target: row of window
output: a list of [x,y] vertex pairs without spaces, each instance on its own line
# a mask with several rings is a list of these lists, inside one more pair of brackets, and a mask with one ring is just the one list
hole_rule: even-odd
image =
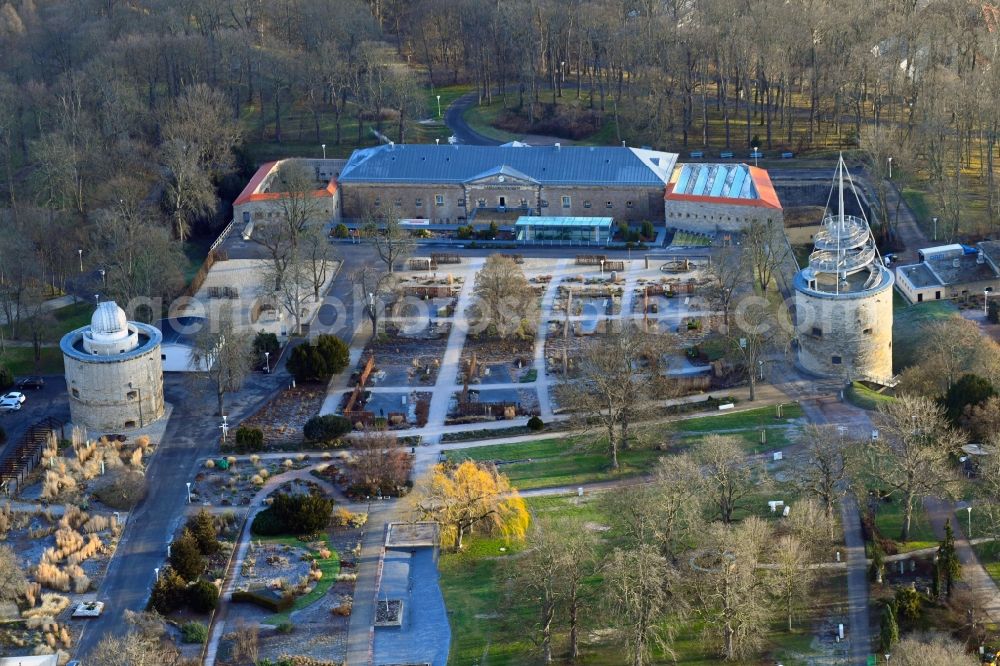
[[[566,209],[571,208],[572,202],[570,196],[561,196],[561,202],[562,208]],[[445,205],[444,195],[435,195],[435,205],[440,207]],[[393,202],[393,206],[402,208],[403,202],[402,198],[396,197]],[[481,198],[476,201],[479,208],[485,208],[487,204],[486,199]],[[423,198],[417,197],[414,201],[415,207],[423,207]],[[382,203],[381,198],[376,197],[372,205],[377,208],[381,207]],[[501,208],[507,206],[506,197],[500,197],[498,203]],[[520,207],[525,209],[528,205],[528,199],[520,198]],[[592,208],[592,202],[584,199],[583,206],[586,210]],[[634,202],[630,200],[626,201],[626,208],[630,209],[634,208]],[[550,204],[545,200],[540,200],[540,207],[545,208]],[[611,209],[614,207],[613,202],[609,200],[605,205],[606,209]],[[457,204],[461,207],[465,206],[465,199],[458,199]]]

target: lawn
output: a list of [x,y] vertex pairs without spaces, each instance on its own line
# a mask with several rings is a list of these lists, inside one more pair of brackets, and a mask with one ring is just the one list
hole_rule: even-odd
[[[535,626],[537,610],[509,593],[504,571],[507,566],[516,566],[516,559],[507,560],[505,556],[518,553],[519,545],[499,539],[474,537],[467,541],[467,549],[461,553],[442,553],[439,563],[442,587],[452,631],[450,664],[525,664],[538,662],[537,649],[525,628]],[[843,575],[833,575],[816,585],[809,606],[797,620],[795,631],[788,633],[778,619],[767,629],[770,644],[762,659],[738,664],[765,663],[804,664],[817,653],[812,647],[813,635],[809,628],[813,619],[842,612],[845,584]],[[528,507],[533,516],[573,517],[598,526],[608,526],[611,522],[598,495],[582,497],[568,496],[527,498]],[[599,611],[584,614],[581,635],[581,663],[596,666],[610,666],[624,663],[621,648],[612,637],[595,633],[603,624],[603,614]],[[699,622],[692,622],[680,630],[674,643],[678,663],[688,666],[707,666],[720,663],[705,645]],[[553,640],[554,656],[560,663],[566,652],[568,638],[563,620],[556,622]],[[610,551],[616,543],[615,532],[602,530],[602,551]],[[589,578],[587,586],[592,594],[600,593],[601,576]],[[654,664],[675,663],[661,653],[654,655]]]
[[908,305],[902,297],[895,293],[894,297],[893,344],[893,352],[894,370],[898,372],[917,361],[924,337],[923,328],[926,324],[946,319],[957,313],[957,307],[951,301],[937,301]]
[[801,407],[796,402],[782,405],[782,418],[777,417],[776,407],[770,406],[732,412],[720,412],[720,414],[686,419],[672,423],[674,430],[681,432],[717,432],[725,430],[737,430],[757,428],[767,425],[789,424],[794,419],[801,418],[804,414]]
[[[605,438],[597,434],[588,437],[580,435],[516,443],[456,449],[445,452],[446,459],[452,462],[468,460],[497,462],[501,471],[508,476],[513,486],[522,490],[547,487],[572,486],[650,473],[658,460],[674,447],[662,447],[667,440],[689,446],[709,433],[719,432],[739,438],[748,453],[756,453],[783,448],[791,443],[795,430],[793,420],[802,417],[801,407],[794,402],[783,406],[781,419],[775,417],[776,407],[762,407],[739,412],[699,417],[662,424],[636,427],[635,431],[644,444],[619,451],[619,469],[616,473],[609,469]],[[766,430],[766,442],[761,442],[760,429]]]
[[[911,523],[910,540],[905,542],[897,542],[898,552],[908,552],[924,548],[936,546],[938,543],[922,505],[918,503],[915,507]],[[876,515],[876,525],[883,536],[889,539],[897,540],[901,532],[903,523],[903,508],[899,502],[892,501],[881,504]]]
[[15,376],[20,376],[36,374],[47,375],[61,375],[64,371],[62,354],[60,349],[54,346],[40,348],[40,359],[37,365],[34,359],[34,353],[31,346],[21,346],[17,347],[7,346],[6,351],[0,354],[0,363],[9,368]]
[[634,448],[619,452],[619,472],[609,470],[608,455],[602,441],[578,436],[565,438],[531,441],[523,443],[478,447],[448,451],[445,455],[449,461],[456,462],[468,459],[480,461],[497,461],[501,472],[507,475],[514,487],[523,490],[537,488],[576,485],[641,474],[650,472],[656,462],[665,452],[648,448]]
[[[42,339],[46,341],[57,341],[67,332],[89,324],[95,307],[91,301],[82,301],[46,312],[46,317],[50,317],[54,324],[45,324],[39,332]],[[31,340],[32,334],[30,327],[23,323],[18,327],[18,335],[16,339],[12,334],[12,326],[3,324],[3,335],[5,339]]]
[[895,398],[891,396],[880,393],[868,387],[860,382],[855,381],[847,389],[845,393],[846,399],[857,407],[867,410],[876,410],[879,406],[893,402]]

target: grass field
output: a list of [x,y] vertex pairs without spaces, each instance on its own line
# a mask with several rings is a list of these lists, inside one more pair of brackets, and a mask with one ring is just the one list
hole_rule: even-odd
[[[450,664],[522,665],[540,662],[528,628],[536,626],[537,610],[511,592],[506,571],[518,564],[515,556],[523,546],[498,539],[473,537],[463,553],[443,553],[439,563],[442,590],[448,610],[452,633]],[[811,619],[841,611],[846,587],[843,575],[826,577],[814,587],[809,607],[796,622],[795,631],[788,633],[779,620],[766,629],[769,645],[761,659],[734,663],[744,666],[763,663],[807,664],[815,654]],[[612,523],[598,494],[581,498],[570,496],[530,498],[526,502],[533,517],[572,517],[597,527],[602,535],[601,554],[609,552],[620,541],[614,530],[603,530]],[[588,607],[594,610],[583,615],[580,663],[592,666],[616,666],[624,662],[621,647],[613,636],[595,631],[605,625],[599,604],[601,577],[598,573],[587,580],[587,593],[592,601]],[[687,666],[707,666],[721,663],[703,639],[702,626],[697,620],[679,628],[674,644],[677,655],[676,662],[661,652],[654,653],[654,664],[678,663]],[[567,652],[568,636],[561,619],[554,625],[553,648],[557,662],[561,663]]]
[[973,545],[973,549],[979,561],[996,584],[1000,585],[1000,543],[996,542],[988,542]]
[[20,376],[36,374],[47,375],[61,375],[64,371],[62,353],[58,347],[40,347],[40,360],[35,363],[33,348],[29,346],[17,347],[7,346],[6,351],[0,354],[0,363],[8,367],[15,376]]
[[[913,516],[911,521],[910,540],[905,542],[897,542],[899,552],[906,552],[934,546],[938,543],[933,533],[930,523],[919,501],[914,508]],[[876,515],[876,524],[882,535],[889,539],[898,540],[901,533],[903,522],[903,509],[901,503],[893,501],[881,504]]]
[[[619,469],[616,473],[609,469],[608,456],[604,438],[599,436],[573,436],[491,446],[473,447],[445,452],[448,461],[457,462],[467,459],[479,461],[495,461],[514,486],[522,490],[535,488],[576,485],[649,473],[659,458],[682,446],[690,446],[709,433],[721,431],[740,439],[749,454],[785,447],[791,442],[792,429],[786,427],[803,414],[798,404],[783,405],[782,419],[775,418],[775,408],[767,407],[738,412],[694,418],[664,424],[636,427],[636,432],[645,445],[619,451]],[[766,430],[766,443],[760,441],[760,429]]]
[[893,402],[895,398],[891,396],[885,395],[869,388],[861,382],[852,382],[845,392],[846,399],[857,407],[868,410],[875,410],[881,405]]
[[907,305],[901,296],[894,294],[893,331],[893,359],[894,371],[898,372],[917,361],[923,335],[923,326],[932,322],[946,319],[957,313],[957,307],[951,301],[937,301]]

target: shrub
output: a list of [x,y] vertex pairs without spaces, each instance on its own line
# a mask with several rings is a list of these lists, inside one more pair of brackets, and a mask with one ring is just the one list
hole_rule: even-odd
[[100,501],[111,508],[125,510],[130,509],[143,499],[147,490],[145,475],[140,471],[133,469],[120,469],[114,472],[115,475],[111,482],[96,490],[94,494]]
[[347,226],[342,223],[338,223],[335,227],[333,231],[333,237],[340,239],[347,238],[349,235],[349,231]]
[[333,376],[341,372],[347,367],[349,360],[349,350],[346,344],[337,336],[322,334],[316,338],[316,343],[306,342],[295,347],[289,356],[287,365],[289,370],[298,382],[326,382]]
[[328,443],[336,440],[353,430],[353,425],[349,419],[338,415],[323,415],[310,418],[304,426],[303,433],[305,440],[310,443],[317,442]]
[[277,356],[280,349],[280,344],[276,334],[263,331],[256,333],[253,343],[254,363],[262,366],[266,363],[264,356],[265,352],[271,355],[270,361],[272,365],[278,361]]
[[204,623],[196,622],[188,622],[181,626],[181,631],[182,641],[186,643],[204,644],[208,637],[208,627]]
[[544,422],[539,416],[535,415],[530,418],[527,423],[528,428],[533,431],[541,431],[544,427]]
[[232,601],[236,603],[252,603],[261,607],[274,613],[281,612],[290,608],[294,602],[294,596],[289,593],[285,593],[277,590],[263,589],[257,589],[255,590],[238,590],[233,592],[232,597]]
[[208,556],[218,552],[220,545],[218,539],[215,522],[211,515],[203,508],[194,516],[188,520],[186,527],[191,533],[197,542],[200,552],[205,555]]
[[650,239],[654,238],[656,234],[654,226],[652,222],[647,220],[641,223],[641,236],[646,239]]
[[1000,323],[1000,304],[995,301],[990,301],[988,307],[988,321],[991,323],[996,324]]
[[245,426],[241,426],[236,430],[235,437],[235,450],[239,453],[249,453],[262,451],[264,447],[264,436],[263,432],[260,428]]
[[191,581],[195,580],[205,571],[207,563],[199,547],[198,542],[190,530],[185,528],[180,537],[174,540],[171,546],[170,564],[177,573],[186,580]]
[[148,606],[152,610],[164,615],[171,613],[182,607],[186,601],[186,582],[173,568],[168,566],[161,571],[158,579],[153,587]]
[[189,587],[187,591],[187,601],[192,610],[197,612],[206,613],[215,609],[217,605],[219,596],[219,590],[213,583],[203,580],[199,580]]
[[294,629],[294,625],[290,622],[282,622],[276,626],[276,632],[283,634],[287,634],[291,633]]
[[922,598],[919,592],[911,587],[901,587],[896,590],[894,602],[897,619],[909,623],[915,623],[920,619],[922,612]]
[[251,526],[251,530],[258,535],[297,534],[313,534],[323,529],[329,525],[333,508],[333,501],[314,493],[306,495],[289,495],[282,492],[274,496],[272,506],[256,516]]

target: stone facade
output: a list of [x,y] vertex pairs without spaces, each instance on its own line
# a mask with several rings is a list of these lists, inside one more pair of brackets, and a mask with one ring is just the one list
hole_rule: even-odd
[[867,379],[887,383],[893,375],[892,362],[893,284],[892,274],[883,268],[880,284],[874,288],[853,293],[832,294],[810,290],[800,275],[796,279],[795,301],[799,364],[806,370],[817,375],[840,378],[844,380]]
[[[124,331],[98,330],[98,314],[91,325],[77,329],[65,335],[61,340],[67,388],[72,422],[95,432],[114,432],[148,425],[161,417],[164,412],[162,363],[161,358],[161,332],[154,327],[136,322],[124,322]],[[111,349],[111,338],[122,340],[121,348]],[[92,341],[103,337],[109,341],[96,347]],[[108,303],[119,310],[113,303]]]
[[663,188],[632,186],[546,186],[501,175],[463,184],[422,184],[346,183],[340,185],[343,218],[359,219],[370,213],[378,217],[394,216],[401,219],[427,219],[433,223],[457,224],[467,222],[475,209],[523,211],[527,214],[554,216],[612,217],[616,220],[658,222],[664,215]]
[[783,214],[781,209],[759,207],[750,205],[696,202],[668,199],[665,203],[665,220],[667,226],[689,231],[712,233],[719,231],[740,231],[753,221],[764,222],[772,221],[783,226]]

